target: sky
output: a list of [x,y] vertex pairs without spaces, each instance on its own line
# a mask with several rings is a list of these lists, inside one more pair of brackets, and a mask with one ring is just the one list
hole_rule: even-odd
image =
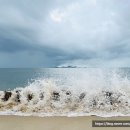
[[72,65],[91,67],[130,67],[130,0],[20,0],[22,1],[14,0],[0,0],[0,68],[13,67],[50,67]]

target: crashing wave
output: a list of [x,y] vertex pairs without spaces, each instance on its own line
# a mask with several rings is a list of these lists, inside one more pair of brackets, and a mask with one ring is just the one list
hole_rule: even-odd
[[[130,96],[129,92],[125,88],[126,91],[118,87],[118,89],[99,89],[90,92],[90,90],[86,89],[79,89],[81,90],[74,89],[70,87],[60,87],[55,84],[56,83],[49,80],[37,80],[24,88],[17,88],[13,90],[9,91],[0,91],[0,114],[5,114],[22,115],[26,115],[47,116],[63,116],[61,115],[68,116],[94,115],[103,116],[117,116],[121,115],[125,116],[130,115]],[[124,84],[124,81],[121,81],[117,84]],[[126,84],[129,86],[129,83]]]

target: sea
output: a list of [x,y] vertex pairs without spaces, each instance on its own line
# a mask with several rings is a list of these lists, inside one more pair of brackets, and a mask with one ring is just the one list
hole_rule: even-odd
[[70,117],[75,116],[92,116],[92,115],[104,117],[121,116],[130,116],[130,68],[1,68],[0,71],[0,115],[7,115],[30,116],[38,116],[42,117],[49,116],[66,116]]

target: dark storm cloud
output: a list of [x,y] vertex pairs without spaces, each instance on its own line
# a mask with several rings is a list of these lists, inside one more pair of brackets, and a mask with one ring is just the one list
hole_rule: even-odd
[[2,39],[1,37],[0,42],[0,51],[3,52],[8,53],[6,52],[11,53],[13,53],[19,51],[24,51],[22,50],[30,49],[30,46],[27,45],[23,43],[21,43],[18,41],[17,41],[10,39]]
[[71,64],[75,65],[92,66],[130,66],[130,12],[130,1],[128,0],[125,1],[121,0],[85,0],[81,1],[75,0],[46,0],[48,1],[42,0],[25,0],[20,1],[16,0],[0,0],[0,67],[53,67],[59,65],[67,65]]

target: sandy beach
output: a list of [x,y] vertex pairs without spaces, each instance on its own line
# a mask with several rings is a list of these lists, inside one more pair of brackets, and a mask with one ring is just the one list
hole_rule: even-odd
[[130,117],[121,117],[103,118],[94,116],[88,117],[29,117],[11,116],[0,116],[0,130],[102,130],[108,130],[106,129],[113,130],[129,130],[130,128],[130,127],[111,127],[104,127],[106,128],[100,127],[92,127],[92,120],[130,120]]

